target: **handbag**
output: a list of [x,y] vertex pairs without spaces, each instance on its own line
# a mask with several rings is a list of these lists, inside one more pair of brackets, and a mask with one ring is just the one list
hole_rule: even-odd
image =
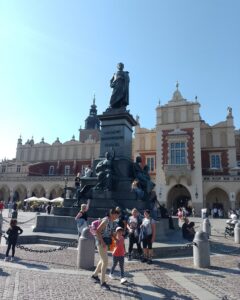
[[143,225],[140,229],[139,240],[139,242],[143,241],[147,236],[146,231]]

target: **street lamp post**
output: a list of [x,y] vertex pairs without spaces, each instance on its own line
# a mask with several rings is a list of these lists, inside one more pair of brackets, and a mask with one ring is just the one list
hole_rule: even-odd
[[68,181],[68,177],[65,177],[64,179],[65,185],[65,189],[64,187],[65,193],[65,199],[67,195],[67,193]]
[[195,195],[196,199],[198,199],[198,195],[197,184],[196,186],[196,190]]
[[65,184],[65,188],[67,188],[68,182],[68,177],[66,177],[64,178]]

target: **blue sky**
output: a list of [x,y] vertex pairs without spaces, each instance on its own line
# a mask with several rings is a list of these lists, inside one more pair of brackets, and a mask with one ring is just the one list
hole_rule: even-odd
[[173,94],[177,79],[180,84],[179,88],[184,98],[194,101],[196,94],[201,105],[200,112],[203,119],[211,125],[226,119],[228,105],[232,107],[236,130],[240,127],[239,107],[240,51],[240,1],[236,0],[110,0],[83,0],[20,0],[0,0],[0,97],[1,109],[0,126],[0,159],[6,157],[10,159],[15,157],[17,140],[21,133],[24,143],[33,136],[36,143],[44,137],[46,142],[53,143],[59,136],[61,143],[70,140],[73,134],[78,138],[78,130],[80,126],[84,127],[84,120],[88,115],[94,92],[99,115],[108,107],[111,92],[109,81],[116,69],[116,64],[121,61],[130,75],[130,104],[128,108],[133,115],[139,114],[141,126],[154,129],[156,122],[155,109],[160,98],[161,104],[166,104]]

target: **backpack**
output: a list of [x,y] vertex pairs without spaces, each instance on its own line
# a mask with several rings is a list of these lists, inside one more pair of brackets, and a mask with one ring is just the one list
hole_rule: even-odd
[[92,222],[90,226],[90,231],[93,236],[97,235],[96,234],[96,231],[99,225],[101,224],[102,220],[100,219],[99,219],[92,221]]

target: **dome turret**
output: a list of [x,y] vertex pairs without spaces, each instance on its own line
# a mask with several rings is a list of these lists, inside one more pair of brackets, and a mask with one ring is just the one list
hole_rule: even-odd
[[92,104],[90,109],[89,116],[86,118],[85,123],[85,129],[99,129],[100,127],[100,121],[97,116],[97,106],[95,104],[95,94],[94,96],[93,100],[93,104]]

